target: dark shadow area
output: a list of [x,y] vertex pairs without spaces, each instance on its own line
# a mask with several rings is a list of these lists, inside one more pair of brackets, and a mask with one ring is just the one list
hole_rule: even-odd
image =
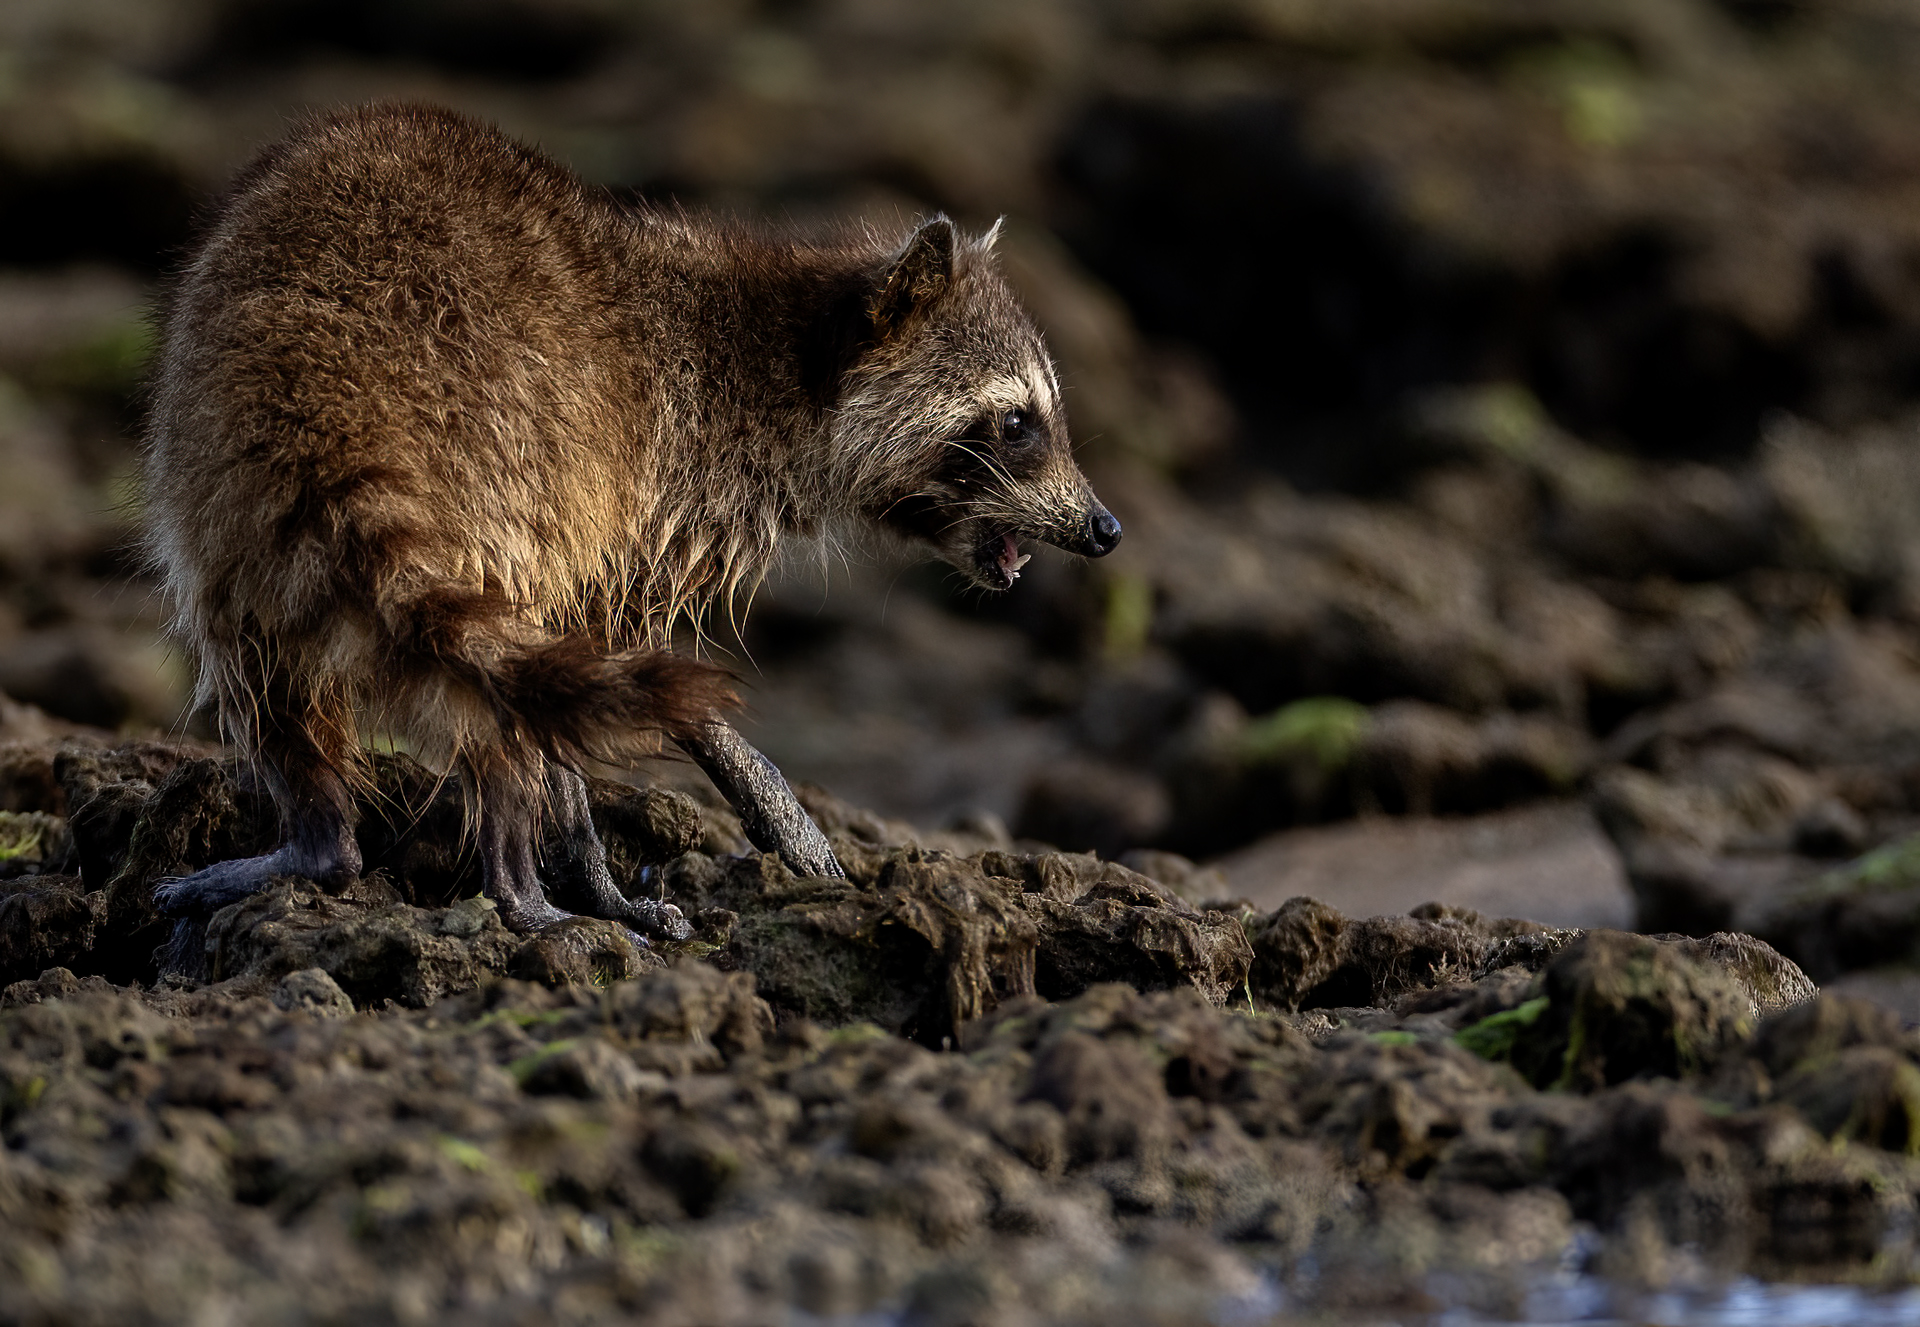
[[1391,466],[1399,404],[1414,387],[1487,376],[1499,367],[1490,356],[1501,307],[1512,299],[1511,282],[1425,247],[1391,212],[1361,171],[1313,160],[1300,141],[1299,112],[1283,100],[1239,99],[1216,105],[1184,106],[1114,101],[1092,108],[1066,136],[1060,155],[1062,232],[1088,266],[1124,296],[1145,331],[1196,344],[1213,358],[1245,421],[1248,449],[1307,486],[1364,487]]
[[[1740,455],[1750,448],[1766,411],[1801,407],[1820,366],[1807,340],[1776,346],[1730,314],[1701,305],[1682,285],[1686,245],[1660,229],[1632,229],[1565,256],[1537,276],[1466,255],[1414,227],[1364,170],[1309,151],[1297,108],[1282,99],[1240,98],[1204,104],[1112,100],[1092,108],[1066,137],[1059,159],[1062,230],[1086,264],[1123,294],[1146,330],[1199,345],[1214,359],[1245,420],[1248,451],[1304,486],[1368,490],[1412,460],[1399,425],[1408,399],[1439,385],[1502,379],[1524,380],[1558,421],[1583,436],[1651,456],[1703,459]],[[1837,317],[1860,322],[1830,300]]]
[[87,261],[119,264],[149,276],[159,274],[178,253],[190,235],[196,190],[173,164],[149,156],[129,154],[29,164],[0,158],[0,261],[17,266],[51,266]]
[[224,8],[212,37],[183,72],[196,82],[245,69],[274,68],[325,55],[423,64],[450,72],[525,83],[553,82],[582,74],[607,52],[617,31],[604,15],[588,5],[538,4],[517,0],[292,0],[288,3],[237,0]]

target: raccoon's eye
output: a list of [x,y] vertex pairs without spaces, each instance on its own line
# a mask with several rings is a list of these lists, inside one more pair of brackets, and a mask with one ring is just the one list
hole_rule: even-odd
[[1020,442],[1026,440],[1029,432],[1028,417],[1024,411],[1013,410],[1005,413],[1002,417],[1000,424],[1002,440],[1008,442]]

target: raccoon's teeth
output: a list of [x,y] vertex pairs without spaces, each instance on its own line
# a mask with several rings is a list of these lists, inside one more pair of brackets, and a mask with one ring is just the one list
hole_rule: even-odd
[[1021,568],[1022,568],[1031,560],[1032,554],[1021,554],[1012,564],[1011,569],[1016,576]]

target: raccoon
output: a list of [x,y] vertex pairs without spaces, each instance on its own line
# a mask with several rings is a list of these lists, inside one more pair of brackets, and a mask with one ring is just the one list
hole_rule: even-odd
[[200,917],[286,873],[336,885],[360,872],[353,808],[368,779],[362,734],[388,730],[459,778],[467,794],[487,891],[510,929],[529,933],[568,917],[544,893],[538,852],[548,826],[585,864],[592,912],[657,936],[688,933],[677,910],[621,897],[588,817],[582,768],[631,762],[669,740],[692,754],[741,813],[750,838],[803,872],[839,873],[831,851],[774,768],[725,723],[735,680],[717,665],[669,650],[671,631],[757,584],[785,540],[855,523],[917,542],[989,592],[1013,587],[1033,540],[1100,557],[1122,536],[1072,458],[1058,384],[1041,337],[994,265],[993,234],[971,239],[940,215],[893,239],[862,231],[808,238],[616,199],[492,128],[444,109],[383,103],[308,121],[243,169],[165,298],[145,457],[148,546],[200,675],[200,696],[276,801],[284,840],[271,854],[217,864],[159,889],[163,912]]

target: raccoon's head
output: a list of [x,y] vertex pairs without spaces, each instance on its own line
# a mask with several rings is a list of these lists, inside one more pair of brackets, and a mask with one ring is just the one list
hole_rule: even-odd
[[847,375],[834,424],[836,450],[859,461],[849,495],[879,525],[931,549],[982,589],[1008,590],[1028,558],[1020,542],[1036,540],[1093,558],[1111,552],[1121,537],[1121,525],[1096,497],[1072,456],[1058,384],[1042,338],[991,259],[992,233],[978,241],[963,239],[949,220],[939,217],[924,224],[882,265],[868,292],[866,347]]

